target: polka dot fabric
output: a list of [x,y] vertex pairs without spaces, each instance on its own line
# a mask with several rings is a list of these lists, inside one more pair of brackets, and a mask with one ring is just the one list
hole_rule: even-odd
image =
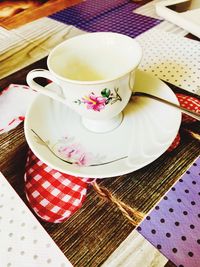
[[171,83],[181,88],[186,90],[200,95],[200,42],[193,40],[171,33],[160,30],[154,28],[149,31],[144,33],[136,38],[138,42],[139,42],[143,49],[143,57],[141,62],[139,68],[150,73],[159,78],[163,80]]
[[60,249],[38,221],[19,196],[11,186],[5,177],[0,173],[0,238],[1,242],[0,249],[0,266],[3,267],[72,267],[72,265]]
[[199,206],[200,200],[200,156],[182,177],[177,182],[171,189],[147,216],[137,229],[140,233],[164,254],[170,260],[180,267],[198,267],[200,262],[200,210]]
[[26,195],[30,205],[37,215],[45,221],[56,223],[60,223],[65,221],[81,207],[86,197],[88,182],[92,181],[92,179],[75,177],[70,175],[61,173],[51,168],[38,159],[30,150],[29,152],[26,166],[25,181],[25,189]]
[[[138,7],[138,4],[132,3],[128,3],[128,1],[114,1],[115,5],[107,2],[104,5],[104,2],[99,0],[100,1],[87,1],[78,5],[74,7],[69,8],[54,14],[49,17],[63,23],[73,25],[83,30],[91,32],[102,31],[109,31],[116,32],[127,35],[131,37],[135,37],[151,28],[155,26],[161,22],[160,20],[145,16],[133,13],[133,10]],[[95,7],[95,3],[98,5]]]

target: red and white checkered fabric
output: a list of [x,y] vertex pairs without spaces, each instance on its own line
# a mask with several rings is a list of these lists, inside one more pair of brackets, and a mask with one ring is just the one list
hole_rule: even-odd
[[27,160],[25,178],[25,192],[30,205],[37,215],[45,221],[50,222],[56,223],[60,223],[64,221],[72,215],[76,211],[81,207],[86,197],[88,184],[92,182],[92,179],[88,178],[81,178],[62,173],[51,168],[38,159],[31,151],[29,151]]
[[[176,96],[181,106],[195,112],[200,114],[200,100],[194,97],[181,94],[177,93]],[[183,114],[182,118],[182,122],[184,123],[188,123],[196,121],[197,120],[193,118],[188,115],[184,114]]]
[[[176,96],[181,106],[188,109],[196,112],[200,114],[200,100],[194,97],[185,95],[178,93],[177,92]],[[171,145],[168,149],[168,152],[170,152],[174,150],[180,143],[181,139],[180,136],[179,132]],[[188,115],[184,114],[182,116],[182,123],[185,124],[189,123],[194,122],[197,120],[193,118]]]

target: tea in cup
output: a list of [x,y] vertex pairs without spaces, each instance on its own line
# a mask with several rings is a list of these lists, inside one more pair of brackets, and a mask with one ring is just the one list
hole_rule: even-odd
[[[139,44],[133,39],[125,35],[111,32],[96,32],[83,34],[69,39],[56,46],[50,53],[47,60],[48,70],[38,69],[29,72],[27,76],[27,82],[30,87],[39,92],[63,103],[71,108],[81,116],[83,125],[88,129],[95,132],[104,132],[109,131],[117,127],[122,122],[122,112],[128,103],[131,96],[134,82],[134,77],[135,71],[142,57],[142,50]],[[54,91],[40,85],[33,80],[38,77],[46,78],[59,86],[58,91]]]

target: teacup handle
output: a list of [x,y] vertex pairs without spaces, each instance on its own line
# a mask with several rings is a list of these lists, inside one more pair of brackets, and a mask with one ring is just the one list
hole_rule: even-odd
[[45,78],[50,80],[54,82],[59,86],[57,81],[48,70],[42,69],[37,69],[30,71],[27,75],[26,80],[28,85],[33,89],[39,92],[40,93],[50,97],[65,104],[66,104],[66,99],[63,97],[59,95],[55,92],[40,85],[34,81],[34,78]]

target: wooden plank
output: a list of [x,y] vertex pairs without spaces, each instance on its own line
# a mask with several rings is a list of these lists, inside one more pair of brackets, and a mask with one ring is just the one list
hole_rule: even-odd
[[[44,17],[63,9],[81,2],[83,0],[49,0],[44,3],[40,3],[40,1],[28,1],[30,2],[25,1],[21,1],[22,3],[22,9],[25,4],[29,5],[30,3],[30,7],[25,9],[24,7],[24,11],[18,13],[1,19],[0,22],[0,26],[10,29],[16,28],[27,23],[35,20],[39,18]],[[13,1],[8,1],[8,7],[10,8],[14,8],[16,4],[17,5],[16,10],[20,8],[20,3],[17,3]],[[5,5],[4,2],[3,5]],[[0,8],[2,8],[1,5]]]
[[44,18],[28,24],[16,30],[9,31],[4,29],[5,28],[0,27],[0,34],[1,38],[0,47],[0,62],[1,66],[0,71],[0,78],[3,78],[43,58],[47,56],[52,48],[61,42],[76,35],[80,34],[84,32],[72,26],[68,26],[64,24],[60,23],[48,18]]
[[29,65],[37,60],[42,58],[46,56],[48,52],[40,47],[36,46],[34,43],[30,43],[24,40],[19,38],[16,40],[17,38],[12,38],[8,41],[10,42],[6,41],[6,43],[2,41],[0,47],[0,62],[1,66],[0,71],[0,78],[6,77],[6,76],[11,74],[18,70],[19,70],[25,66]]
[[34,42],[36,46],[38,46],[49,51],[61,42],[71,37],[85,33],[85,31],[79,29],[71,25],[67,25],[49,18],[43,18],[35,21],[22,26],[17,29],[11,31],[13,32],[13,33],[29,42]]

